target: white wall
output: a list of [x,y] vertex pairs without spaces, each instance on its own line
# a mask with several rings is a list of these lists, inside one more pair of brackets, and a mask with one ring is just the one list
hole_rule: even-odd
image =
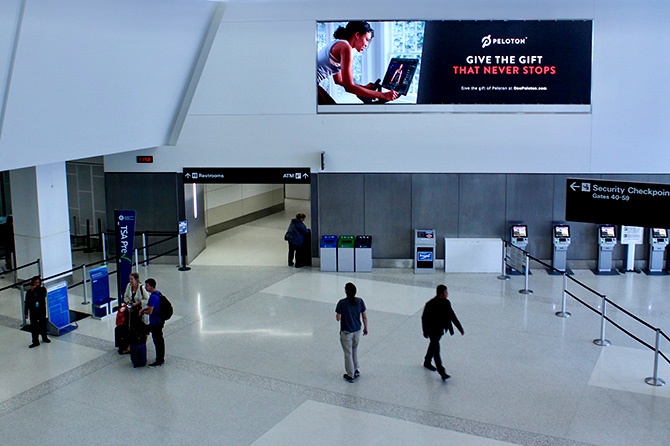
[[[669,172],[670,154],[664,147],[670,136],[668,113],[670,58],[666,57],[670,41],[665,29],[670,17],[670,3],[660,0],[640,2],[632,0],[523,0],[509,1],[491,0],[399,1],[342,2],[286,1],[268,2],[229,2],[177,145],[153,151],[156,163],[150,168],[159,171],[180,171],[182,166],[308,166],[318,172],[320,151],[326,151],[328,172],[386,172],[651,173]],[[594,19],[592,114],[547,114],[537,113],[469,114],[461,113],[316,115],[315,94],[315,21],[358,19]],[[106,158],[107,170],[127,171],[135,153]]]
[[[0,87],[8,85],[4,119],[0,121],[0,170],[4,170],[157,146],[167,143],[217,3],[203,0],[30,0],[25,2],[25,11],[20,21],[19,0],[3,0],[0,10]],[[8,59],[15,44],[17,51],[13,64]],[[17,21],[21,25],[18,40],[14,38]]]

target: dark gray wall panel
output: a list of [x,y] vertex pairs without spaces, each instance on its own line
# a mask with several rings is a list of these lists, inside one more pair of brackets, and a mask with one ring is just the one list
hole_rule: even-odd
[[319,174],[319,213],[320,235],[362,235],[365,231],[365,179],[365,175],[349,174]]
[[520,222],[528,225],[529,244],[527,249],[530,254],[541,259],[551,258],[551,239],[553,208],[554,199],[553,195],[554,189],[553,177],[549,175],[513,175],[507,175],[507,191],[506,212],[507,226]]
[[[107,227],[111,230],[115,229],[114,209],[127,209],[136,210],[137,215],[136,226],[136,232],[153,231],[177,232],[179,217],[179,203],[183,201],[183,195],[178,192],[178,174],[172,173],[147,173],[143,174],[123,173],[105,173],[106,191]],[[177,247],[176,239],[159,245],[156,249],[162,253]],[[165,236],[148,238],[149,244],[165,238]],[[137,238],[136,246],[141,246],[141,240]],[[155,251],[149,254],[151,255],[159,253]]]
[[458,237],[459,231],[459,174],[412,174],[412,229],[423,228],[428,229],[432,228],[436,230],[439,238],[437,242],[437,258],[444,258],[444,244],[441,240],[445,237],[454,238]]
[[459,174],[459,238],[493,238],[506,236],[505,206],[506,186],[506,174]]
[[412,174],[365,174],[365,234],[372,235],[373,239],[373,252],[375,258],[386,259],[411,258],[413,238],[412,227]]

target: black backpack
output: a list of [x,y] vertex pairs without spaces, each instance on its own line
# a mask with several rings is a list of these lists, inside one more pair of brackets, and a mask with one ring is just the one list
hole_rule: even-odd
[[171,303],[166,296],[161,293],[159,297],[160,297],[159,306],[159,316],[162,321],[167,321],[172,317],[173,313],[173,307]]

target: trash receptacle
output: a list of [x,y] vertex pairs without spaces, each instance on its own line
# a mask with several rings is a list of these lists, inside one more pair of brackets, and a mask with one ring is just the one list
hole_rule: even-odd
[[355,236],[346,235],[344,236],[339,236],[337,244],[337,270],[341,272],[355,272],[354,255]]
[[355,237],[355,271],[360,272],[371,272],[372,268],[372,237],[369,235],[360,235]]
[[320,270],[326,272],[332,272],[337,271],[337,249],[338,237],[334,235],[324,235],[321,237],[320,250]]

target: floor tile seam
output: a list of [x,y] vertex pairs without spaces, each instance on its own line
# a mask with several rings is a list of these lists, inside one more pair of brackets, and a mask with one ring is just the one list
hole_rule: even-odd
[[0,404],[0,418],[1,418],[21,408],[55,392],[71,384],[120,360],[116,353],[108,352],[70,370],[62,373],[16,395]]
[[221,379],[245,386],[303,398],[314,401],[424,425],[466,434],[498,440],[512,442],[526,446],[554,445],[559,446],[592,446],[587,444],[561,438],[478,421],[465,419],[429,411],[323,389],[232,369],[183,358],[175,358],[171,357],[169,363],[186,372],[199,374],[217,379]]

